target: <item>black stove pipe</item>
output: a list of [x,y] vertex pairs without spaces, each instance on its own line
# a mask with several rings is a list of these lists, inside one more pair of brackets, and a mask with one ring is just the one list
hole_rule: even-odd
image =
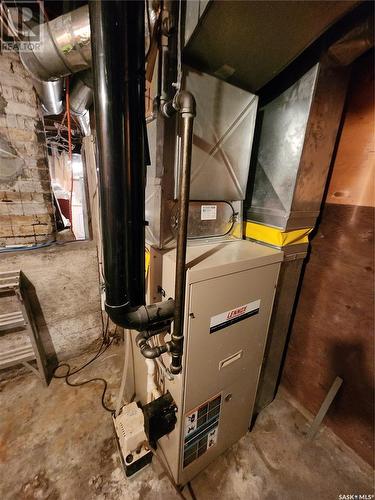
[[106,294],[106,310],[112,320],[120,326],[130,329],[143,330],[158,322],[173,318],[174,300],[145,306],[145,180],[146,176],[145,153],[145,135],[144,86],[145,82],[144,9],[144,1],[114,1],[94,0],[89,3],[94,83],[94,95],[100,195],[104,274]]

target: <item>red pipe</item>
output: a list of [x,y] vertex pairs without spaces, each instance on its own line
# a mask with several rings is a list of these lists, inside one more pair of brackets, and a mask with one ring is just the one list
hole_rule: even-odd
[[67,115],[68,137],[68,153],[70,162],[71,172],[70,200],[69,207],[69,217],[71,225],[71,230],[73,231],[72,209],[73,187],[73,179],[72,156],[72,152],[71,129],[71,124],[70,101],[70,95],[69,80],[69,76],[66,79],[66,111]]

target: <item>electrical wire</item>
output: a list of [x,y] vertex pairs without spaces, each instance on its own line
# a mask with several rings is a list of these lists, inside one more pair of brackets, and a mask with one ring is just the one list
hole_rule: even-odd
[[145,4],[147,20],[148,27],[149,41],[149,46],[145,57],[146,61],[151,51],[152,41],[151,24],[149,8],[149,0],[146,0]]
[[179,0],[178,26],[177,41],[177,80],[175,84],[173,84],[177,91],[180,91],[182,86],[182,41],[181,39],[182,35],[182,31],[181,27],[182,23],[182,2],[183,1]]
[[[70,365],[67,363],[61,363],[54,369],[53,374],[53,378],[60,379],[65,379],[66,384],[71,387],[77,387],[85,385],[92,382],[102,382],[104,385],[101,400],[102,407],[107,411],[113,414],[115,410],[108,407],[105,402],[105,397],[108,386],[107,382],[104,378],[98,377],[93,378],[80,382],[72,382],[68,379],[72,376],[80,372],[92,363],[102,355],[113,343],[113,338],[110,342],[106,341],[109,321],[109,317],[107,317],[107,321],[105,331],[102,332],[102,341],[99,349],[95,355],[87,362],[79,368],[72,370]],[[67,370],[64,375],[56,375],[56,371],[63,367],[67,367]]]
[[68,138],[68,155],[70,162],[71,171],[70,188],[69,218],[70,220],[71,230],[74,236],[73,227],[73,211],[72,207],[73,197],[73,176],[72,153],[71,121],[70,104],[70,82],[69,77],[66,77],[66,112],[67,116]]
[[54,239],[55,240],[50,240],[46,242],[29,246],[22,246],[24,245],[16,246],[11,246],[0,248],[0,254],[3,253],[15,252],[20,251],[25,251],[36,250],[48,247],[53,245],[57,245],[63,246],[67,244],[76,243],[81,243],[82,241],[83,240],[62,241],[58,241]]
[[23,251],[34,250],[43,248],[48,247],[54,244],[59,244],[56,240],[53,240],[42,243],[30,246],[13,246],[5,247],[0,249],[0,253],[7,253],[12,252]]
[[17,41],[21,41],[21,39],[17,31],[17,29],[14,25],[14,23],[9,14],[9,8],[7,13],[6,8],[6,6],[5,8],[2,2],[0,6],[1,11],[1,15],[2,23],[4,26]]

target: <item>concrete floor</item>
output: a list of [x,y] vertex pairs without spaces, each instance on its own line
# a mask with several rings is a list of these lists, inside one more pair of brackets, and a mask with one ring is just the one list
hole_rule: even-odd
[[[135,499],[166,500],[179,498],[167,478],[158,479],[157,468],[149,466],[130,481],[124,478],[116,448],[110,414],[103,410],[100,403],[102,385],[95,383],[76,388],[68,387],[63,380],[54,379],[47,389],[43,388],[35,376],[31,373],[0,382],[0,405],[1,409],[0,432],[0,496],[3,500],[60,499],[72,500],[91,499]],[[308,442],[305,437],[309,424],[308,420],[295,406],[286,393],[282,393],[259,417],[252,432],[248,434],[191,482],[198,500],[225,499],[235,500],[278,499],[296,500],[337,499],[340,494],[373,494],[372,470],[324,427],[313,442]],[[118,346],[114,346],[76,378],[80,380],[94,376],[104,376],[109,382],[109,394],[115,394],[120,378],[122,351]],[[76,367],[86,360],[87,356],[74,361]],[[187,500],[191,498],[186,488],[182,491]],[[107,403],[114,405],[115,400],[112,396]]]

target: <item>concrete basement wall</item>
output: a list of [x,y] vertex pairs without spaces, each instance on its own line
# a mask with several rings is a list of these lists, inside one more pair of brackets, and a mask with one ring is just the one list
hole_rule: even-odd
[[0,56],[0,246],[25,245],[30,245],[44,242],[52,238],[55,228],[48,163],[46,155],[46,148],[40,112],[36,96],[30,76],[21,63],[18,54],[11,52],[2,52]]

